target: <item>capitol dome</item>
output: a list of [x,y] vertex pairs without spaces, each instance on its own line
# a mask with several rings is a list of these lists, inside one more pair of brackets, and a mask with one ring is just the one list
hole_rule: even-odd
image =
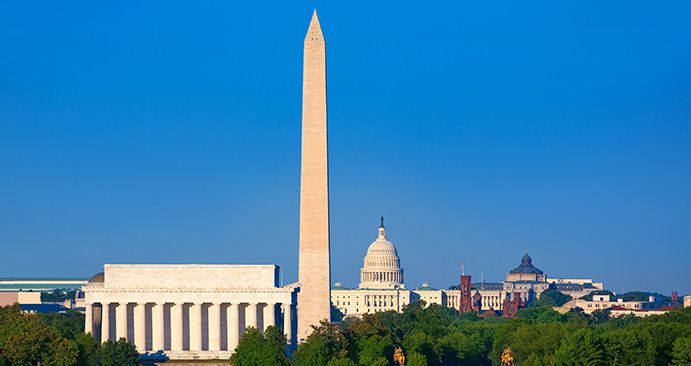
[[378,289],[387,288],[403,288],[403,271],[400,267],[400,260],[395,247],[386,237],[386,233],[382,216],[377,239],[371,243],[364,258],[364,264],[361,270],[361,275],[360,288]]

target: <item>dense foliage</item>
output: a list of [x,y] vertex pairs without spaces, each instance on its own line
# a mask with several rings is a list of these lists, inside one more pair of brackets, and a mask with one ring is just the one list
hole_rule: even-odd
[[71,312],[67,314],[21,314],[18,304],[14,306],[0,307],[0,366],[19,365],[92,366],[134,366],[139,364],[139,355],[134,347],[122,339],[117,342],[108,341],[101,346],[89,335],[83,333],[84,325],[84,316],[76,312]]
[[77,291],[75,290],[66,290],[56,289],[50,292],[41,292],[41,303],[52,302],[65,302],[63,301],[74,299]]
[[384,312],[364,316],[360,319],[347,319],[339,324],[322,323],[292,355],[292,364],[297,366],[370,365],[392,365],[393,351],[400,346],[405,350],[408,365],[498,365],[502,351],[507,348],[512,349],[517,366],[578,365],[610,366],[617,365],[689,365],[691,361],[691,309],[677,309],[665,315],[637,318],[632,316],[610,319],[605,311],[593,317],[579,311],[573,311],[563,315],[552,310],[552,306],[568,300],[558,294],[552,294],[539,305],[521,309],[516,320],[491,317],[483,319],[472,313],[459,315],[454,310],[436,305],[425,307],[423,302],[412,303],[402,313]]

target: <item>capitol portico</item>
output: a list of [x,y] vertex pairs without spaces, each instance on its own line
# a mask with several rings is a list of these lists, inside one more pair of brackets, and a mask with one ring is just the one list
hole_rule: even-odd
[[102,342],[124,338],[134,344],[140,352],[164,350],[170,359],[205,359],[230,357],[246,327],[253,327],[263,331],[269,326],[276,326],[283,330],[290,344],[295,338],[295,309],[297,288],[293,286],[279,286],[279,268],[274,265],[164,265],[147,264],[134,265],[106,264],[103,272],[93,277],[85,287],[86,321],[86,332],[94,334]]

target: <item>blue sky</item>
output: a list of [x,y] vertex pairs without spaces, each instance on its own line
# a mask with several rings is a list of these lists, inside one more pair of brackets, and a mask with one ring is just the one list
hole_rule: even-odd
[[427,281],[440,288],[457,282],[460,259],[476,280],[500,281],[528,250],[536,265],[552,277],[593,277],[614,290],[691,291],[691,27],[689,2],[460,2],[271,2],[40,2],[25,1],[0,3],[0,254],[0,276],[90,276],[105,263],[278,263],[284,270],[285,282],[296,280],[298,212],[302,42],[313,8],[317,7],[327,42],[333,280],[355,285],[367,246],[376,236],[379,215],[385,215],[390,239],[397,245],[409,288]]

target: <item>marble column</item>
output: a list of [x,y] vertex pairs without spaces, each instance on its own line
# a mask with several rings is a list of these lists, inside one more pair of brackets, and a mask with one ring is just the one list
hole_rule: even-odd
[[233,351],[237,347],[240,333],[239,324],[239,314],[240,308],[237,303],[233,303],[228,305],[227,312],[227,351]]
[[202,303],[194,303],[190,308],[189,320],[190,336],[190,351],[202,351]]
[[127,317],[127,303],[118,303],[116,310],[116,341],[122,338],[127,339],[127,330],[128,326]]
[[219,303],[212,303],[209,308],[208,321],[208,342],[209,351],[220,351],[221,349],[221,304]]
[[257,304],[255,303],[251,303],[249,304],[248,304],[245,311],[246,327],[252,327],[257,328],[258,320]]
[[165,303],[155,303],[152,309],[152,348],[153,352],[164,349],[164,309]]
[[143,353],[146,351],[146,328],[145,309],[146,303],[136,303],[134,310],[134,343],[136,347],[138,352]]
[[264,331],[270,326],[275,326],[275,310],[276,308],[274,303],[266,303],[268,304],[264,307],[263,316],[263,323]]
[[286,337],[287,343],[290,347],[292,344],[293,335],[292,322],[293,322],[292,315],[292,304],[282,304],[283,311],[284,313],[284,317],[283,330]]
[[183,351],[183,321],[184,303],[175,303],[171,308],[171,351]]
[[110,307],[110,303],[102,303],[101,320],[101,342],[103,343],[109,340],[110,330],[110,310],[109,312]]
[[85,333],[89,334],[93,333],[93,311],[94,307],[92,303],[89,303],[85,304]]

